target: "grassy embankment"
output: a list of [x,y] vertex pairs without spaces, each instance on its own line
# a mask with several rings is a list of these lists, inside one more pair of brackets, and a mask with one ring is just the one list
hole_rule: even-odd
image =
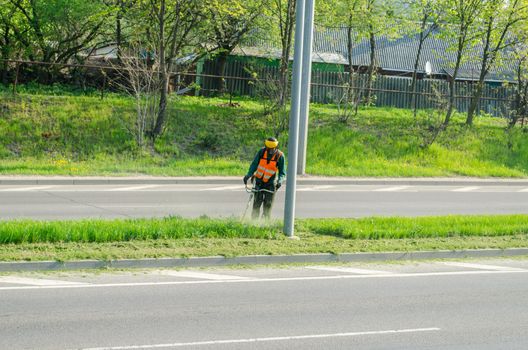
[[[63,90],[57,90],[62,95],[53,95],[54,91],[24,91],[15,98],[7,91],[0,88],[0,174],[89,175],[135,175],[139,174],[183,176],[218,175],[241,175],[266,136],[272,133],[270,126],[262,115],[262,106],[258,101],[238,99],[239,107],[225,107],[227,100],[186,97],[171,101],[169,108],[169,121],[165,134],[155,143],[153,151],[139,151],[121,121],[134,117],[133,100],[127,97],[111,94],[102,99],[97,95],[65,95]],[[443,132],[431,147],[423,147],[431,120],[424,111],[415,119],[409,110],[389,108],[363,108],[357,117],[345,124],[336,121],[337,108],[330,105],[312,105],[311,110],[307,170],[308,174],[332,176],[369,176],[392,177],[421,176],[528,177],[528,137],[519,127],[506,132],[504,120],[484,117],[478,118],[473,128],[464,127],[463,116],[456,116],[447,131]],[[281,136],[282,148],[286,151],[286,136]]]
[[330,219],[298,220],[295,233],[302,239],[290,240],[281,233],[281,225],[277,222],[266,225],[229,220],[167,218],[162,219],[112,220],[89,220],[60,222],[14,221],[0,222],[0,261],[21,260],[56,260],[63,261],[81,259],[107,260],[125,258],[145,258],[211,256],[277,255],[285,254],[439,250],[528,247],[528,215],[505,215],[501,216],[464,216],[401,218]]

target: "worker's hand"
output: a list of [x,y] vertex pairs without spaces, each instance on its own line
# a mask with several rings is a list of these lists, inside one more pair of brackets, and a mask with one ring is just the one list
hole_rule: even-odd
[[248,180],[250,177],[251,176],[248,175],[244,176],[243,181],[246,186],[248,181]]
[[280,182],[278,182],[275,187],[277,191],[278,190],[279,190],[282,185]]

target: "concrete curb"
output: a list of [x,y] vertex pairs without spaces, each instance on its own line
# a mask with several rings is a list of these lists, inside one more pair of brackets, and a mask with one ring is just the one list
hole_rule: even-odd
[[33,271],[47,271],[116,268],[162,268],[183,267],[187,268],[196,267],[214,267],[230,265],[255,265],[301,263],[353,262],[394,261],[415,260],[448,259],[528,256],[528,248],[514,248],[510,249],[461,250],[457,251],[425,251],[403,252],[361,253],[323,254],[277,255],[278,256],[262,255],[235,257],[223,257],[219,256],[211,257],[183,258],[141,259],[133,259],[106,261],[89,260],[60,262],[54,261],[30,262],[0,262],[0,272]]
[[[53,177],[31,176],[0,176],[0,185],[120,185],[145,184],[241,184],[242,177]],[[453,178],[353,178],[331,177],[302,176],[297,178],[299,183],[305,185],[418,185],[427,186],[431,185],[454,186],[469,186],[473,185],[484,186],[528,186],[528,179],[519,179],[467,178],[463,177]]]

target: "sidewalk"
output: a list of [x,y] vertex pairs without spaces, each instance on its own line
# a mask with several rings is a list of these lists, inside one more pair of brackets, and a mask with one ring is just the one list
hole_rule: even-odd
[[[115,185],[122,184],[237,184],[242,183],[242,176],[236,177],[221,177],[217,176],[203,177],[164,177],[142,176],[112,177],[95,176],[90,177],[46,176],[0,176],[0,185],[100,185],[111,184]],[[427,186],[431,185],[456,186],[469,186],[473,185],[482,186],[528,186],[528,179],[477,178],[465,177],[433,178],[361,178],[339,177],[324,177],[307,175],[297,177],[298,183],[305,185],[418,185]]]

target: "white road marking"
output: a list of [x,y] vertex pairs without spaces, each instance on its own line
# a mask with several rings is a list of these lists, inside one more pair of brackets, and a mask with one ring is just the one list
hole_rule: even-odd
[[481,187],[475,186],[471,186],[467,187],[464,187],[456,189],[450,190],[453,192],[469,192],[474,191],[480,188]]
[[392,192],[399,191],[407,189],[412,186],[393,186],[395,187],[391,187],[375,189],[372,191],[379,192]]
[[325,190],[337,187],[333,185],[320,185],[318,186],[314,186],[303,188],[299,188],[298,191],[316,191]]
[[151,282],[125,283],[90,284],[80,285],[42,286],[28,286],[6,287],[0,287],[0,291],[13,290],[48,289],[56,289],[61,288],[65,289],[78,288],[102,288],[125,287],[163,286],[189,285],[202,284],[235,283],[254,283],[304,281],[332,280],[345,279],[387,278],[407,278],[420,277],[443,276],[459,276],[482,275],[504,274],[527,273],[528,269],[519,271],[515,270],[501,271],[476,271],[461,271],[443,272],[398,274],[372,275],[347,275],[325,276],[292,277],[290,278],[253,278],[230,280],[213,280],[181,281]]
[[243,186],[241,185],[238,185],[234,186],[228,186],[209,188],[199,190],[201,191],[221,191],[226,190],[243,189]]
[[517,192],[528,192],[528,188],[520,190]]
[[0,278],[0,283],[23,284],[35,286],[55,286],[76,285],[86,285],[83,283],[57,280],[53,280],[33,278],[28,278],[12,276],[4,276]]
[[435,327],[429,328],[422,328],[408,329],[390,330],[370,331],[326,334],[317,334],[293,336],[270,337],[264,338],[233,339],[227,340],[219,340],[201,341],[182,343],[153,344],[149,345],[136,345],[107,347],[85,348],[80,350],[122,350],[143,349],[166,348],[193,346],[230,344],[263,342],[286,341],[312,339],[316,339],[342,337],[349,337],[371,335],[377,335],[400,334],[407,333],[430,332],[439,331],[442,329]]
[[129,191],[136,191],[140,190],[149,189],[161,186],[159,185],[140,185],[142,186],[137,186],[127,187],[117,188],[107,189],[106,191],[112,192],[117,191],[124,191],[122,192]]
[[444,265],[452,266],[457,267],[471,268],[484,270],[505,271],[528,271],[524,269],[504,266],[500,266],[481,264],[466,263],[460,262],[443,262]]
[[191,271],[162,271],[158,274],[171,276],[176,277],[183,277],[200,279],[213,280],[235,280],[248,279],[247,277],[228,275],[218,274],[206,273]]
[[30,191],[34,191],[48,189],[52,188],[54,186],[32,186],[28,187],[21,187],[11,188],[1,189],[0,191],[5,192],[15,192]]
[[344,267],[316,266],[315,266],[306,267],[309,269],[325,271],[342,272],[346,273],[350,273],[364,275],[378,275],[382,274],[384,275],[391,274],[391,272],[375,270],[371,270],[355,268]]

